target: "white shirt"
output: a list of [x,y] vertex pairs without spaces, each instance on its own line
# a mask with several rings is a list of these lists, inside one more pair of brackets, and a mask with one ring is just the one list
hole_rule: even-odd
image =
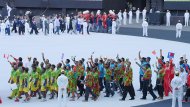
[[66,23],[70,23],[70,17],[66,17]]
[[56,17],[55,22],[56,23],[54,23],[56,27],[61,25],[60,24],[58,17],[57,19]]
[[126,18],[127,16],[127,12],[125,12],[127,11],[123,12],[123,17]]
[[129,13],[129,16],[132,16],[132,11],[129,11],[128,15]]
[[189,19],[190,15],[189,12],[186,12],[184,15],[185,18]]
[[139,15],[140,13],[140,11],[138,9],[136,12],[136,15]]
[[27,61],[29,62],[25,63],[25,67],[29,68],[29,75],[32,71],[32,61]]
[[178,30],[182,30],[182,24],[181,23],[177,23],[176,26],[177,31]]
[[122,19],[122,13],[120,11],[118,14],[119,19]]
[[167,12],[166,15],[167,18],[170,18],[171,17],[171,13],[169,12]]
[[180,76],[183,82],[183,85],[185,85],[187,81],[187,73],[184,71],[180,73]]
[[53,23],[49,23],[49,29],[53,29]]
[[84,21],[83,18],[78,18],[78,24],[81,25],[82,25]]
[[63,74],[61,74],[57,79],[57,83],[60,90],[62,88],[66,89],[68,84],[68,78]]
[[171,84],[171,86],[174,91],[176,89],[174,88],[182,89],[183,84],[181,83],[183,83],[181,78],[177,76],[176,76],[172,79]]
[[143,21],[142,26],[143,27],[148,27],[148,22],[147,21]]
[[10,23],[8,19],[5,23],[6,27],[6,28],[10,28]]
[[116,27],[116,21],[112,21],[112,27]]
[[142,12],[144,16],[145,14],[146,16],[147,11],[145,8]]

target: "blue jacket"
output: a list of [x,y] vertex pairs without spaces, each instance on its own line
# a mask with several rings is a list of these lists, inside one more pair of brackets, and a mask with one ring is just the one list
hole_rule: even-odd
[[103,78],[105,74],[105,72],[103,64],[98,64],[98,68],[100,72],[100,73],[99,77],[102,77]]

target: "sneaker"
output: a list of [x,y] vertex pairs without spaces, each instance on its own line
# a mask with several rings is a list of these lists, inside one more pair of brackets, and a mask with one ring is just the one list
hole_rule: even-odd
[[142,100],[146,100],[146,98],[142,98],[144,97],[140,98]]
[[51,100],[55,98],[53,97],[48,98]]
[[9,96],[8,99],[12,99],[13,98]]
[[88,100],[84,100],[81,102],[88,102]]
[[75,98],[73,98],[68,101],[75,101]]
[[[154,100],[153,101],[157,99],[157,97],[156,97],[152,99]],[[161,98],[161,97],[160,96],[160,98]]]
[[43,97],[42,102],[48,101],[44,98]]
[[97,97],[93,98],[93,100],[95,101],[99,98]]
[[106,97],[110,97],[107,95],[103,96]]
[[112,96],[110,97],[113,97],[115,93],[114,93],[110,95]]
[[130,100],[134,100],[136,98],[130,98],[132,99],[128,99]]
[[143,91],[140,89],[138,90],[136,91]]
[[119,101],[126,101],[123,99],[119,99]]
[[19,102],[19,100],[20,99],[16,98],[15,102]]
[[41,99],[41,96],[39,96],[38,99]]

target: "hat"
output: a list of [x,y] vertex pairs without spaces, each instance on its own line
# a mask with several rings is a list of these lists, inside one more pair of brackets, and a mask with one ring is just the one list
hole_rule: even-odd
[[63,69],[61,70],[61,74],[64,74],[65,73]]
[[177,69],[175,72],[176,77],[177,76],[179,76],[179,71]]

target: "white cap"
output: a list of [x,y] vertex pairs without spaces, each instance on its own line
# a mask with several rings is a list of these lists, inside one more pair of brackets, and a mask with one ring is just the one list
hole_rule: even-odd
[[175,75],[179,75],[179,71],[177,70],[175,70]]

